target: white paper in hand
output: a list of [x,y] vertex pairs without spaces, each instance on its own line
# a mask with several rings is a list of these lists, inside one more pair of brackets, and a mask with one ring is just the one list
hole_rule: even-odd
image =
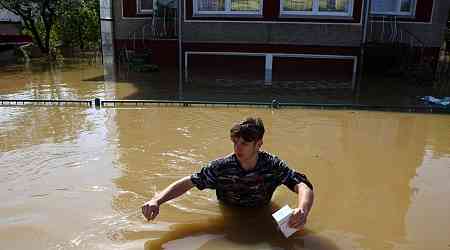
[[277,222],[278,226],[285,237],[287,238],[297,231],[299,230],[288,226],[288,222],[293,212],[293,208],[292,210],[288,205],[286,205],[280,209],[273,214],[272,215],[272,216],[275,220]]

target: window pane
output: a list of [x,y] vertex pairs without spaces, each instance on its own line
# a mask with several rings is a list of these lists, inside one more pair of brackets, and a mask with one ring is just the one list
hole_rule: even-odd
[[411,12],[412,10],[413,5],[412,0],[401,0],[401,4],[400,11],[403,12]]
[[153,9],[153,1],[151,0],[140,0],[140,9],[143,10],[149,10]]
[[319,11],[324,11],[343,12],[348,12],[349,10],[350,1],[348,0],[319,0]]
[[201,11],[224,11],[225,9],[225,0],[198,0],[198,10]]
[[258,11],[260,8],[260,0],[231,0],[231,10],[234,11]]
[[397,5],[398,7],[398,0],[372,0],[371,5],[371,11],[374,12],[380,13],[384,13],[389,12],[387,13],[397,12],[398,10]]
[[313,0],[283,0],[283,10],[286,11],[312,11],[313,4]]

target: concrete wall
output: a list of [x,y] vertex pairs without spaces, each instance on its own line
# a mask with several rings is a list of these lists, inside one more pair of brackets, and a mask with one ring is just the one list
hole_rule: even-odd
[[341,46],[348,47],[359,46],[361,39],[361,25],[357,24],[313,24],[291,23],[255,23],[233,22],[191,22],[183,24],[183,42],[222,42],[245,43],[276,44],[335,46]]

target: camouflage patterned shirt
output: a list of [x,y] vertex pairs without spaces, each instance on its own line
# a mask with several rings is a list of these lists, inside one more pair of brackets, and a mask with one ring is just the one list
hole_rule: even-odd
[[234,154],[212,161],[198,172],[191,175],[191,180],[196,187],[200,190],[207,188],[215,189],[218,200],[228,204],[246,207],[256,207],[265,205],[269,203],[275,190],[279,185],[283,184],[294,191],[295,186],[302,182],[312,189],[314,188],[305,175],[301,174],[290,169],[285,162],[274,156],[266,152],[260,151],[258,154],[258,159],[255,168],[248,171],[242,168],[237,158]]

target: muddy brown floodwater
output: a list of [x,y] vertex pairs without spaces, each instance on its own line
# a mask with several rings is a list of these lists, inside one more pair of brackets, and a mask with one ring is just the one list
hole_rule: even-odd
[[[344,111],[223,107],[130,107],[97,109],[88,107],[27,106],[0,106],[0,249],[246,249],[329,249],[412,250],[427,249],[450,250],[450,115],[354,111]],[[286,240],[276,230],[270,217],[271,210],[286,204],[295,206],[297,197],[284,186],[276,190],[270,207],[256,211],[236,210],[221,206],[216,200],[214,191],[191,190],[185,195],[163,205],[156,221],[148,222],[140,215],[140,205],[172,182],[197,170],[211,160],[232,152],[228,134],[230,124],[248,115],[262,116],[267,129],[263,149],[281,157],[293,168],[306,174],[314,184],[316,200],[305,230]],[[73,99],[123,98],[137,91],[133,85],[125,82],[111,83],[95,78],[104,73],[101,69],[87,65],[75,70],[61,69],[58,80],[46,71],[17,74],[10,68],[0,72],[0,98],[69,97]]]

